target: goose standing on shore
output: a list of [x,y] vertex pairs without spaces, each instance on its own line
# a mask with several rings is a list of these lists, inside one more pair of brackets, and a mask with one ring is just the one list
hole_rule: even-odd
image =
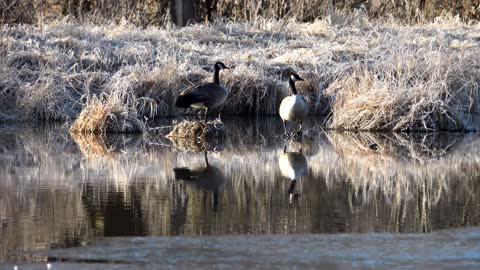
[[289,79],[289,84],[292,95],[285,97],[282,101],[280,106],[279,113],[283,121],[286,136],[287,134],[287,128],[286,123],[287,121],[291,122],[300,121],[300,125],[299,130],[300,132],[302,129],[302,123],[308,112],[308,107],[305,101],[302,96],[298,95],[295,84],[296,81],[305,81],[297,74],[292,74]]
[[219,74],[220,70],[225,69],[229,69],[226,65],[221,62],[216,62],[214,65],[214,73],[213,82],[201,84],[193,88],[185,90],[178,96],[174,105],[180,108],[187,108],[191,107],[205,109],[205,116],[204,121],[206,124],[207,120],[208,110],[212,108],[216,108],[224,103],[228,96],[229,90],[225,86],[220,83]]

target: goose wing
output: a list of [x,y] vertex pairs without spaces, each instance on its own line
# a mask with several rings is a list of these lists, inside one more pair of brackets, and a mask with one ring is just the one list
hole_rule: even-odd
[[177,99],[175,103],[175,106],[183,108],[187,108],[192,104],[198,103],[205,102],[209,100],[209,93],[208,89],[213,88],[211,87],[215,85],[214,83],[208,83],[200,85],[199,85],[195,87],[187,89],[181,92]]

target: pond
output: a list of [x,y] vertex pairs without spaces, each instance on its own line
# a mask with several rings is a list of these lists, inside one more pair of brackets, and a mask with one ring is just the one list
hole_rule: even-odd
[[[86,246],[97,239],[116,236],[200,236],[239,237],[252,234],[312,235],[320,243],[355,233],[382,233],[386,238],[401,232],[408,239],[417,237],[415,233],[428,233],[480,225],[480,133],[381,133],[323,131],[320,120],[308,119],[302,141],[284,141],[282,121],[275,118],[225,118],[228,138],[205,144],[198,142],[170,141],[162,134],[95,136],[70,135],[63,127],[52,126],[32,127],[0,127],[0,262],[15,263],[40,262],[55,259],[54,255],[29,252],[33,250]],[[165,120],[157,125],[170,125],[172,120]]]

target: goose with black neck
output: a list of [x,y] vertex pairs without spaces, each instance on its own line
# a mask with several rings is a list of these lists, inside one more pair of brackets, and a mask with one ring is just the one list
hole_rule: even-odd
[[219,74],[221,70],[225,69],[229,69],[224,63],[220,62],[216,62],[214,65],[214,71],[213,82],[201,84],[189,89],[185,90],[179,94],[174,105],[180,108],[187,108],[191,107],[196,108],[205,109],[205,114],[204,121],[206,124],[209,109],[218,107],[224,103],[228,96],[229,91],[222,83],[221,85]]

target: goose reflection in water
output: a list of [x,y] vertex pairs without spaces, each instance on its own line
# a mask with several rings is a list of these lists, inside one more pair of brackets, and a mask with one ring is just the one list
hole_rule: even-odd
[[283,152],[280,155],[278,162],[281,174],[285,177],[289,178],[291,180],[290,185],[288,191],[290,202],[299,197],[299,195],[295,193],[295,186],[298,179],[303,176],[308,172],[308,167],[307,160],[305,156],[302,152],[302,145],[300,148],[299,152],[287,152],[287,142],[283,148]]
[[182,180],[193,185],[198,189],[213,193],[213,210],[217,210],[219,202],[219,195],[224,189],[227,179],[219,168],[210,164],[207,155],[207,151],[204,151],[205,166],[190,168],[184,167],[174,168],[174,174],[175,180]]

